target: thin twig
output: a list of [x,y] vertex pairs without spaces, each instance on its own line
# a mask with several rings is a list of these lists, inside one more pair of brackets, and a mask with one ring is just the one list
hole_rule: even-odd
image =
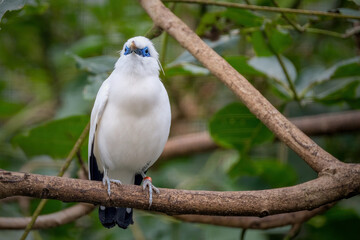
[[[85,140],[89,130],[90,124],[91,123],[88,123],[77,140],[69,154],[66,159],[64,163],[57,176],[62,177],[70,165],[70,164],[76,153],[80,148],[82,144]],[[25,240],[36,220],[39,215],[46,204],[48,200],[46,199],[42,199],[33,214],[31,220],[28,225],[27,225],[23,234],[20,239],[21,240]]]
[[262,11],[282,13],[300,14],[305,15],[320,16],[336,18],[337,18],[360,19],[360,16],[348,15],[336,13],[327,12],[311,10],[300,9],[282,8],[266,6],[251,5],[235,3],[227,2],[219,2],[203,0],[161,0],[164,2],[191,3],[189,4],[202,4],[219,6],[233,8],[247,9],[250,10]]
[[[161,50],[159,60],[163,67],[165,67],[165,59],[167,51],[168,40],[168,36],[169,36],[167,32],[166,32],[163,34],[161,46]],[[176,4],[177,3],[170,3],[169,6],[168,6],[171,11],[174,11]]]
[[165,62],[165,60],[167,49],[168,38],[168,34],[165,32],[162,37],[161,50],[159,59],[161,64],[164,66]]
[[358,26],[356,26],[348,30],[343,34],[343,38],[347,38],[356,34],[360,32],[360,25]]
[[240,240],[245,240],[245,237],[247,229],[245,228],[243,229],[242,229],[241,233]]
[[81,156],[81,153],[80,148],[76,153],[79,164],[85,176],[88,176],[88,171],[83,160]]
[[[281,12],[282,17],[292,26],[293,26],[294,29],[301,33],[304,32],[304,28],[295,22],[290,19],[285,13]],[[271,0],[274,5],[278,8],[280,8],[280,7],[276,1],[275,0]]]
[[155,25],[153,25],[144,36],[150,39],[156,38],[157,37],[161,35],[163,31],[161,28]]
[[298,223],[293,224],[290,230],[284,238],[284,240],[290,240],[297,236],[301,229],[302,223],[300,222]]
[[[344,33],[340,33],[323,29],[313,28],[305,26],[304,28],[304,32],[312,33],[316,34],[320,34],[338,38],[347,38],[359,32],[360,30],[356,31],[357,29],[354,30],[349,33],[351,34]],[[249,27],[247,28],[242,28],[241,31],[243,33],[249,33],[261,30],[262,27]],[[279,27],[284,29],[291,30],[295,28],[291,25],[279,25]]]
[[292,93],[295,100],[298,101],[300,100],[295,87],[288,72],[284,63],[280,55],[273,47],[270,42],[267,34],[265,30],[263,30],[261,31],[266,42],[271,52],[274,54],[278,61],[284,73],[286,79],[290,88]]

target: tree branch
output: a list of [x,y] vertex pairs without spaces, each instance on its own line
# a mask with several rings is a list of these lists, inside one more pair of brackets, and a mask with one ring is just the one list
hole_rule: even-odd
[[[360,166],[353,164],[342,164],[341,167],[328,169],[317,179],[290,187],[267,190],[232,192],[202,191],[194,191],[170,189],[160,189],[160,194],[154,194],[151,210],[166,213],[170,215],[191,214],[233,216],[263,216],[305,210],[310,210],[341,199],[353,196],[360,193]],[[128,207],[148,210],[148,194],[141,186],[112,184],[112,193],[110,199],[102,182],[40,175],[34,174],[13,172],[0,170],[0,198],[4,198],[17,195],[48,199],[55,199],[66,202],[83,202],[106,206]]]
[[[79,218],[90,213],[95,207],[94,205],[90,204],[81,203],[76,205],[54,213],[44,215],[40,215],[36,220],[36,221],[32,227],[32,229],[42,229],[60,226],[74,221]],[[23,229],[31,222],[31,217],[0,217],[0,229]]]
[[220,56],[197,36],[189,27],[164,6],[160,0],[139,0],[142,6],[153,20],[155,24],[159,26],[171,35],[185,48],[218,78],[222,81],[233,91],[238,95],[241,100],[257,118],[261,120],[276,136],[293,150],[311,166],[316,172],[320,172],[330,166],[334,166],[341,163],[334,157],[325,151],[289,121],[260,94],[248,81],[233,68]]
[[163,152],[160,158],[162,159],[166,159],[178,156],[190,155],[188,154],[203,152],[218,148],[218,146],[212,139],[207,131],[205,132],[194,133],[172,137],[171,137],[166,144]]
[[308,135],[314,136],[321,135],[326,135],[347,132],[352,132],[360,130],[360,110],[353,111],[347,111],[332,113],[319,114],[311,116],[307,116],[292,118],[289,120],[304,132]]
[[[208,224],[238,228],[253,229],[266,229],[301,223],[306,221],[313,217],[326,211],[331,208],[334,204],[328,204],[310,211],[302,211],[290,213],[279,214],[262,218],[256,217],[218,216],[192,215],[174,215],[173,217],[182,221],[198,223]],[[39,216],[34,224],[33,229],[45,229],[55,227],[69,223],[76,220],[81,217],[90,213],[95,207],[94,205],[81,203],[76,205],[54,213]],[[0,217],[0,229],[24,229],[31,219],[30,217]]]
[[[360,110],[348,111],[333,113],[319,114],[318,115],[290,118],[290,121],[306,134],[310,136],[316,136],[358,131],[360,130]],[[212,139],[208,132],[200,132],[198,133],[192,133],[173,137],[169,139],[161,156],[161,159],[166,159],[178,156],[190,155],[190,154],[209,151],[217,148],[218,146]]]
[[[234,227],[268,229],[266,228],[276,227],[293,224],[301,218],[300,216],[304,216],[302,221],[306,221],[313,216],[320,213],[319,208],[312,211],[304,211],[293,213],[275,215],[270,217],[261,218],[253,217],[223,217],[196,215],[185,215],[173,216],[184,221],[195,222]],[[360,129],[360,111],[350,111],[338,113],[322,114],[312,116],[308,116],[296,118],[292,118],[291,121],[307,134],[312,135],[330,134],[351,131],[355,131]],[[207,151],[217,148],[217,146],[213,141],[207,132],[202,132],[183,135],[170,138],[166,146],[162,155],[163,159],[200,152]],[[54,227],[71,222],[84,215],[88,214],[91,210],[86,210],[86,204],[82,205],[77,205],[72,208],[63,210],[52,214],[44,215],[40,215],[36,221],[34,228],[39,229]],[[26,224],[30,221],[29,217],[10,218],[4,217],[0,219],[0,229],[24,229]],[[2,200],[7,202],[12,198],[20,198],[18,197],[9,197]],[[331,207],[327,205],[320,208],[325,210]],[[273,223],[273,225],[268,225],[267,223]]]
[[[165,30],[176,39],[206,67],[216,76],[229,86],[240,98],[249,109],[283,141],[296,152],[316,171],[321,173],[317,179],[291,187],[266,190],[233,192],[196,191],[169,189],[160,189],[160,194],[154,196],[151,210],[173,214],[194,214],[232,216],[263,216],[297,211],[314,209],[326,204],[345,198],[353,196],[360,193],[360,165],[342,163],[318,146],[283,116],[242,76],[210,48],[179,19],[174,15],[158,0],[140,0],[142,5],[153,19],[155,24]],[[47,199],[55,199],[67,202],[83,202],[108,206],[131,207],[141,209],[148,209],[148,193],[143,191],[141,186],[129,185],[118,186],[113,184],[110,198],[101,182],[24,173],[11,172],[0,170],[0,198],[19,195]]]
[[348,15],[337,13],[310,10],[285,8],[265,6],[252,5],[236,3],[228,2],[218,2],[207,0],[161,0],[164,2],[188,3],[193,4],[201,4],[219,6],[223,7],[236,8],[252,10],[258,11],[262,11],[282,13],[287,13],[307,15],[318,16],[338,18],[360,19],[360,16]]
[[303,211],[288,213],[274,215],[261,218],[257,217],[248,217],[226,216],[215,216],[193,215],[181,215],[173,216],[176,218],[183,221],[198,223],[211,224],[220,226],[224,226],[237,228],[252,229],[267,229],[300,223],[305,222],[316,215],[320,214],[326,211],[331,208],[335,204],[327,204],[327,205],[320,207],[310,211]]
[[[290,24],[291,26],[300,33],[304,32],[304,28],[301,26],[296,22],[292,20],[288,17],[287,16],[285,13],[281,12],[281,14],[284,20]],[[279,8],[280,7],[278,3],[274,0],[271,0],[271,1],[275,7]]]

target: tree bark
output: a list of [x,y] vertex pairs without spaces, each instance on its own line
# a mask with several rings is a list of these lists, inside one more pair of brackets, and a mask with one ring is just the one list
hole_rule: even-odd
[[[233,192],[196,191],[169,189],[160,189],[160,194],[154,194],[151,210],[166,213],[170,215],[191,214],[231,216],[265,216],[289,212],[314,209],[326,204],[359,194],[360,190],[360,165],[344,164],[339,168],[330,168],[322,173],[320,177],[314,180],[290,187],[266,190]],[[143,191],[141,186],[111,184],[112,192],[110,198],[102,182],[41,175],[6,171],[2,170],[0,174],[0,198],[4,198],[17,195],[60,200],[66,202],[82,202],[108,206],[128,207],[149,210],[148,191]]]

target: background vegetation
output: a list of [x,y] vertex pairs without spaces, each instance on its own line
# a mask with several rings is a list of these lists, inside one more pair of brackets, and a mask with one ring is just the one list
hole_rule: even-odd
[[[153,23],[136,1],[128,0],[57,0],[30,0],[22,9],[6,12],[0,22],[0,169],[55,175],[88,121],[92,105],[98,88],[111,71],[124,42],[131,37],[145,34]],[[314,16],[290,15],[211,6],[183,4],[171,5],[174,11],[234,67],[245,76],[287,117],[292,117],[360,109],[360,33],[348,34],[360,23],[356,20]],[[158,187],[225,191],[230,190],[253,190],[289,186],[315,178],[316,173],[283,144],[275,141],[272,135],[236,98],[225,86],[212,76],[172,39],[164,34],[153,40],[160,54],[165,72],[162,78],[171,98],[173,119],[171,136],[208,130],[216,142],[224,148],[219,150],[159,161],[149,172]],[[108,230],[101,226],[95,212],[72,223],[53,229],[34,231],[28,239],[234,239],[240,236],[240,229],[185,223],[163,215],[156,215],[141,211],[135,213],[135,225],[129,230],[114,229]],[[360,212],[359,196],[340,203],[324,214],[313,218],[304,225],[297,239],[355,239],[359,236]],[[358,162],[360,139],[358,132],[314,137],[315,141],[336,157],[347,162]],[[358,1],[296,0],[292,1],[276,1],[280,6],[303,9],[340,11],[345,14],[360,16]],[[0,216],[14,216],[31,215],[39,201],[32,199],[28,205],[20,205],[16,202],[0,203]],[[265,231],[248,230],[246,239],[281,239],[289,230],[289,226]],[[56,201],[49,201],[42,213],[52,213],[72,204]],[[73,161],[67,173],[68,177],[77,177],[80,169],[79,161]],[[23,231],[2,231],[0,239],[17,239]],[[252,0],[251,4],[274,7],[274,1]],[[77,157],[86,159],[87,148],[85,143]],[[15,7],[23,1],[12,1]]]

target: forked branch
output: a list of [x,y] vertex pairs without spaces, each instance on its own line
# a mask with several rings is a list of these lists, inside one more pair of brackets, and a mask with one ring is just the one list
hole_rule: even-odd
[[261,95],[261,93],[250,84],[247,79],[240,74],[228,63],[195,34],[188,26],[168,9],[163,4],[160,0],[140,0],[140,3],[147,12],[154,22],[157,25],[172,36],[214,75],[228,86],[241,100],[257,118],[261,120],[276,136],[293,150],[311,166],[316,172],[320,172],[330,166],[334,167],[341,162],[320,147],[280,113],[270,102]]

